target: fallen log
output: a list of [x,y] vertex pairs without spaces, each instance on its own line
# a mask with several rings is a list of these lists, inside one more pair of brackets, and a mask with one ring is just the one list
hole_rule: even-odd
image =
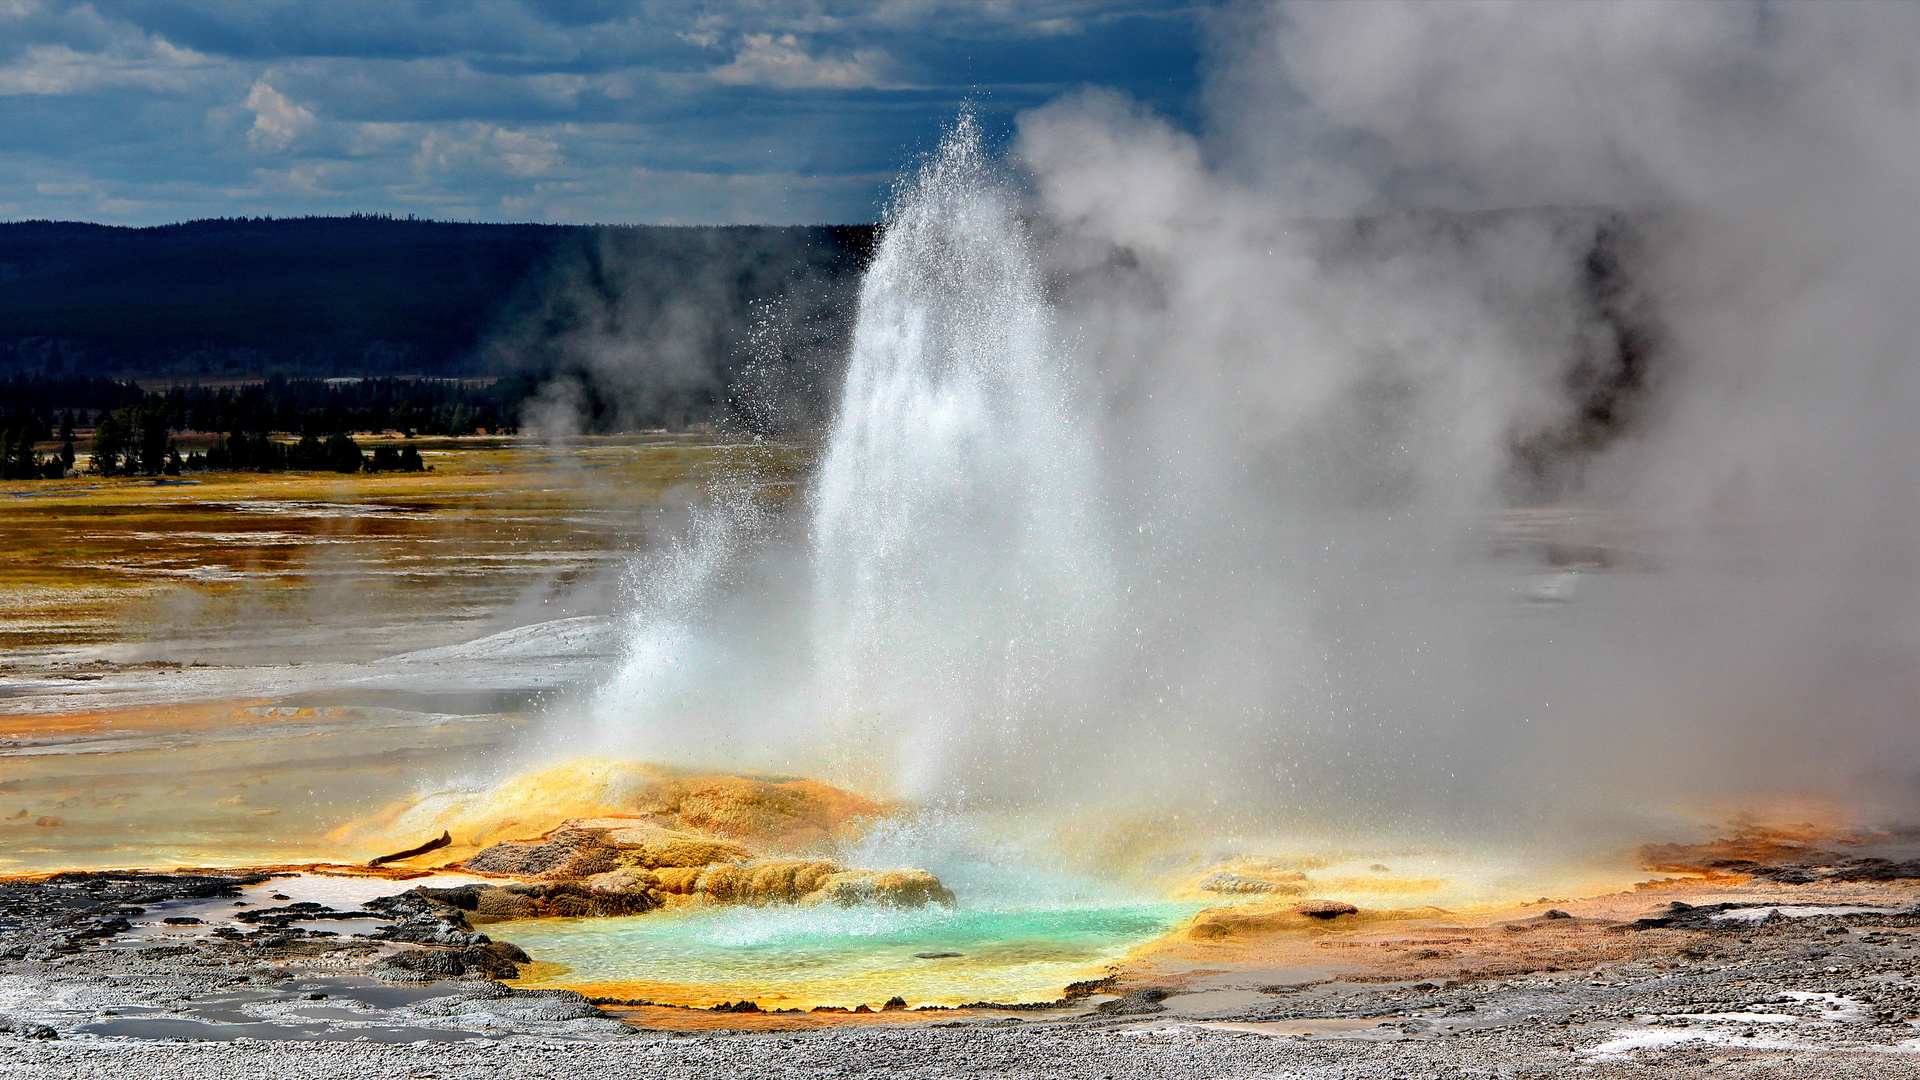
[[406,859],[451,845],[451,833],[444,830],[442,836],[415,847],[398,852],[377,857],[369,861],[368,866],[379,866],[387,863]]

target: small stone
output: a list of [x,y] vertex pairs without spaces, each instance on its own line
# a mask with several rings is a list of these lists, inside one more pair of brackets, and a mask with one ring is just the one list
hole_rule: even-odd
[[1163,988],[1151,987],[1133,991],[1119,998],[1095,1006],[1095,1012],[1111,1015],[1138,1015],[1162,1012],[1166,1008],[1159,1003],[1171,995],[1171,991]]
[[1308,901],[1291,909],[1297,914],[1317,919],[1330,920],[1343,915],[1356,914],[1359,909],[1353,905],[1338,901],[1321,899]]

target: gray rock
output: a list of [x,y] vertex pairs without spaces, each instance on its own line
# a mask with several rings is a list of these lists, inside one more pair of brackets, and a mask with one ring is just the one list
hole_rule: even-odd
[[467,975],[477,975],[489,978],[512,978],[518,976],[518,965],[531,962],[526,952],[508,942],[490,942],[482,945],[456,949],[440,948],[411,949],[392,955],[382,962],[381,966],[388,974],[407,979],[424,978],[452,978]]
[[59,1038],[56,1029],[44,1024],[26,1020],[0,1016],[0,1032],[7,1032],[24,1039],[37,1040],[50,1040]]
[[504,842],[487,848],[467,860],[465,866],[470,870],[523,877],[558,879],[582,878],[616,869],[622,865],[619,851],[597,831],[564,829],[543,840],[535,842]]

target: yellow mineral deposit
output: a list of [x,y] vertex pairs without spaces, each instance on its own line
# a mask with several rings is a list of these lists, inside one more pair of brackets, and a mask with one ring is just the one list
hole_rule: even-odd
[[[614,817],[628,830],[667,829],[672,835],[655,843],[687,844],[738,841],[770,853],[830,851],[836,843],[856,837],[864,825],[889,812],[880,803],[814,780],[687,774],[656,765],[603,759],[579,759],[514,777],[487,789],[434,792],[396,803],[366,820],[351,823],[333,832],[334,842],[370,849],[397,849],[444,832],[451,833],[452,845],[427,857],[430,866],[459,861],[492,844],[543,837],[570,820]],[[706,865],[668,861],[659,865]]]

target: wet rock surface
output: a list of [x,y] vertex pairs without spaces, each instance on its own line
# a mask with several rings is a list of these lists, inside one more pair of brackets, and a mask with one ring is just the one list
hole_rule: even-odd
[[446,899],[481,921],[544,917],[610,916],[640,914],[682,898],[715,903],[879,904],[904,908],[954,902],[953,894],[932,875],[922,870],[851,870],[829,860],[759,856],[740,843],[638,817],[571,820],[540,839],[494,843],[464,861],[464,870],[528,879],[496,887],[474,886]]
[[202,899],[238,896],[241,888],[268,880],[268,875],[147,874],[132,872],[73,873],[55,874],[40,880],[0,883],[0,959],[18,960],[72,953],[131,929],[127,916],[145,914],[145,905],[183,898]]
[[1228,871],[1217,871],[1204,876],[1196,885],[1198,891],[1223,894],[1237,894],[1260,893],[1296,895],[1304,891],[1304,875],[1295,874],[1283,878],[1276,875],[1256,876]]
[[510,943],[500,942],[487,943],[456,949],[411,950],[397,953],[385,959],[378,966],[384,975],[427,979],[452,978],[471,976],[491,979],[514,978],[519,975],[519,965],[531,962],[526,953]]
[[[517,947],[473,931],[459,908],[422,890],[370,898],[365,905],[342,909],[277,893],[284,905],[265,907],[229,898],[270,879],[267,874],[172,875],[61,875],[41,881],[9,882],[0,891],[0,916],[8,920],[8,945],[0,959],[0,1060],[11,1045],[65,1039],[95,1047],[179,1039],[220,1046],[263,1040],[305,1043],[397,1042],[624,1037],[631,1029],[567,990],[520,991],[493,980],[514,977],[529,958]],[[181,904],[196,905],[197,916],[166,915]],[[362,891],[378,891],[386,882],[360,882]],[[347,935],[324,927],[350,925],[360,928]]]
[[1766,864],[1744,859],[1715,860],[1710,868],[1725,872],[1749,875],[1760,880],[1784,884],[1807,884],[1819,882],[1883,882],[1920,880],[1920,860],[1899,861],[1882,858],[1863,857],[1833,860],[1821,863],[1791,862],[1776,864]]

